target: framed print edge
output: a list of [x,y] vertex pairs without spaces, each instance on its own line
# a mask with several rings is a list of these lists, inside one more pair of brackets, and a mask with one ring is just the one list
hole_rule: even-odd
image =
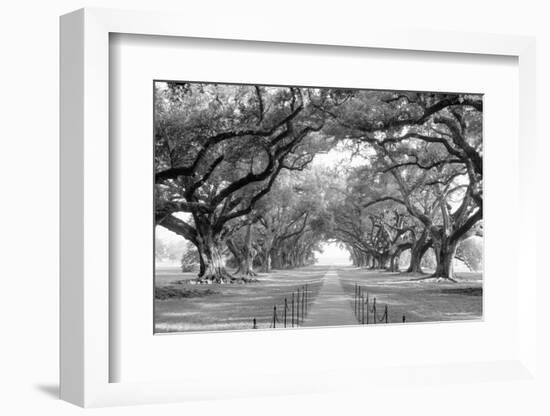
[[82,107],[84,80],[84,63],[83,56],[84,46],[84,11],[78,11],[62,17],[60,27],[60,133],[60,330],[60,396],[66,400],[76,404],[84,405],[84,343],[83,328],[84,318],[83,261],[82,256],[84,252],[82,227],[83,223],[83,135],[83,111]]
[[[174,14],[97,9],[83,9],[61,17],[61,54],[60,185],[61,189],[60,238],[61,242],[60,279],[60,360],[61,398],[83,407],[186,400],[273,394],[267,389],[282,384],[286,393],[307,393],[357,388],[344,380],[351,370],[321,370],[311,378],[325,381],[305,386],[299,380],[285,384],[274,375],[272,383],[245,383],[228,392],[213,392],[206,388],[212,380],[186,380],[182,382],[138,383],[111,383],[110,360],[117,360],[109,343],[116,334],[110,333],[109,311],[116,308],[109,294],[117,288],[110,287],[109,230],[109,114],[109,33],[116,33],[275,42],[309,44],[440,52],[505,55],[519,58],[520,105],[519,110],[520,139],[534,146],[520,146],[519,155],[521,167],[520,185],[522,222],[519,241],[536,241],[536,219],[528,205],[535,204],[534,184],[530,179],[535,176],[536,135],[535,104],[535,42],[532,38],[503,35],[456,33],[442,33],[434,36],[433,32],[407,31],[406,35],[392,28],[384,31],[349,28],[349,32],[330,34],[321,29],[305,31],[297,29],[280,32],[275,25],[265,23],[247,28],[246,34],[234,33],[234,23],[220,19],[219,24],[203,25],[198,18],[182,26],[179,16]],[[463,364],[440,364],[457,379],[466,379],[469,373],[483,372],[497,378],[503,372],[518,379],[532,378],[536,371],[536,321],[528,318],[536,308],[536,263],[518,243],[518,254],[528,285],[523,285],[518,292],[520,341],[517,360]],[[388,369],[365,376],[359,368],[365,383],[384,377]],[[215,386],[230,381],[230,375],[220,374]],[[438,371],[428,367],[427,372]]]

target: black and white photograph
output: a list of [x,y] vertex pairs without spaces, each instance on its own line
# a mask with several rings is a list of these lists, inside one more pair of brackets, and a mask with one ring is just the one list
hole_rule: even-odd
[[483,318],[483,97],[480,93],[403,91],[169,81],[154,81],[154,166],[155,236],[154,317],[155,333],[204,331],[245,330],[472,320]]
[[463,1],[454,4],[428,0],[308,2],[235,0],[171,1],[88,0],[84,2],[23,0],[3,3],[3,126],[2,329],[2,415],[80,415],[89,408],[98,416],[200,415],[214,416],[340,416],[364,413],[392,416],[550,415],[549,308],[545,308],[550,287],[546,258],[550,245],[547,216],[550,148],[546,115],[550,113],[550,27],[544,2]]

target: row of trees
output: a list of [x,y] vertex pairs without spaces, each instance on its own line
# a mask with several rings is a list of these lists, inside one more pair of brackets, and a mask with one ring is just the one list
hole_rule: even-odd
[[[386,115],[365,120],[358,119],[357,113],[367,111],[368,93],[349,92],[346,106],[340,106],[333,116],[357,153],[362,154],[367,163],[353,170],[348,179],[348,212],[355,210],[356,233],[361,232],[366,236],[359,240],[347,238],[357,264],[373,262],[375,266],[395,270],[397,258],[405,250],[411,250],[409,272],[421,272],[420,261],[429,248],[433,249],[437,265],[434,276],[449,279],[453,278],[453,263],[458,245],[471,235],[482,235],[483,184],[482,179],[482,97],[454,94],[390,93],[383,99],[378,111]],[[342,224],[338,230],[351,236],[351,230]]]
[[[411,250],[410,272],[420,272],[420,259],[429,248],[433,249],[437,264],[435,276],[453,278],[452,263],[460,242],[472,235],[482,233],[482,101],[480,96],[453,94],[403,93],[378,91],[185,83],[156,83],[155,95],[155,183],[156,223],[184,237],[196,248],[200,266],[199,278],[217,281],[235,280],[225,267],[226,252],[230,253],[239,278],[247,280],[255,275],[255,268],[268,273],[272,268],[295,267],[314,262],[314,256],[323,241],[336,240],[346,246],[355,265],[396,270],[401,252]],[[326,167],[313,163],[316,155],[334,151],[347,155],[347,163]]]

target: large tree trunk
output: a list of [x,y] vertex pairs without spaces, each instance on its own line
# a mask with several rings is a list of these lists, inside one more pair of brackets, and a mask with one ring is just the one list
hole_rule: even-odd
[[271,253],[268,251],[266,251],[264,255],[264,257],[261,269],[262,272],[267,273],[271,272]]
[[374,270],[378,268],[378,261],[377,256],[373,255],[372,254],[370,263],[368,267],[369,269]]
[[235,279],[227,272],[224,259],[220,245],[218,242],[209,239],[205,241],[199,241],[199,254],[204,265],[204,272],[199,280],[204,281],[209,281],[217,283],[228,283]]
[[369,261],[367,257],[362,251],[355,249],[354,249],[349,253],[351,254],[352,264],[355,266],[360,268],[365,267],[368,265],[368,261]]
[[235,242],[230,238],[226,239],[226,244],[228,248],[233,256],[237,264],[237,268],[235,272],[237,274],[244,270],[244,259],[242,255],[241,251],[237,246]]
[[404,243],[400,244],[395,247],[391,257],[390,264],[390,271],[393,272],[399,272],[399,263],[401,255],[405,250],[412,248],[412,244],[410,243]]
[[435,277],[449,280],[454,281],[453,264],[454,259],[457,246],[457,243],[450,243],[445,236],[442,240],[434,244],[433,246],[437,264],[435,272],[431,277]]
[[408,266],[407,272],[410,273],[422,273],[421,263],[422,257],[423,257],[421,244],[415,244],[411,250],[410,261],[409,268]]
[[272,266],[271,259],[273,242],[273,238],[272,236],[268,236],[265,241],[262,254],[263,259],[261,267],[261,272],[266,273],[267,273],[271,272]]
[[272,250],[271,253],[271,267],[274,269],[282,269],[284,263],[281,254],[278,250]]
[[370,265],[372,260],[372,256],[366,254],[362,256],[362,266],[360,267],[368,268]]
[[198,277],[201,278],[204,274],[206,269],[205,264],[203,258],[200,254],[200,250],[199,253],[199,265],[200,265]]
[[201,222],[198,216],[195,220],[197,228],[197,247],[203,271],[199,276],[199,282],[204,282],[227,283],[236,280],[226,271],[225,259],[223,255],[223,245],[218,235],[214,233],[210,224],[207,220]]
[[387,253],[383,253],[385,254],[381,254],[379,258],[379,269],[388,270],[389,270],[390,266],[390,255]]
[[[233,283],[239,281],[247,283],[253,281],[249,278],[252,276],[256,276],[256,273],[253,271],[252,264],[253,259],[251,255],[251,251],[244,248],[239,248],[235,242],[231,239],[227,239],[226,244],[228,248],[231,252],[237,263],[237,270],[235,271],[235,275],[239,275],[243,277],[237,278],[231,275],[228,280]],[[227,279],[226,275],[226,279],[221,281],[225,282]]]
[[241,265],[241,273],[246,277],[257,276],[253,269],[253,265],[254,255],[252,247],[252,239],[251,235],[252,223],[248,223],[247,230],[245,238],[245,243],[243,251],[243,261]]
[[358,256],[355,250],[351,250],[350,253],[352,264],[352,265],[356,267],[360,267],[360,261]]
[[257,274],[254,270],[253,267],[253,263],[254,257],[250,251],[248,251],[244,257],[244,260],[241,267],[241,272],[243,275],[248,277],[253,276],[257,276]]
[[391,255],[389,266],[389,271],[392,272],[398,272],[399,270],[399,259],[402,251],[403,250],[399,248],[397,249],[396,249],[392,256]]
[[411,249],[410,263],[406,273],[417,273],[422,274],[423,272],[421,265],[421,261],[424,255],[430,246],[426,241],[427,235],[425,231],[421,236],[413,245]]

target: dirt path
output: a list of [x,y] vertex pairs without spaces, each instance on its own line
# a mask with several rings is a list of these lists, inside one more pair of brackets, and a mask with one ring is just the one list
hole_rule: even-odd
[[328,326],[351,325],[357,324],[357,321],[353,313],[349,297],[343,290],[340,284],[337,272],[331,268],[325,275],[323,279],[323,285],[302,326]]

